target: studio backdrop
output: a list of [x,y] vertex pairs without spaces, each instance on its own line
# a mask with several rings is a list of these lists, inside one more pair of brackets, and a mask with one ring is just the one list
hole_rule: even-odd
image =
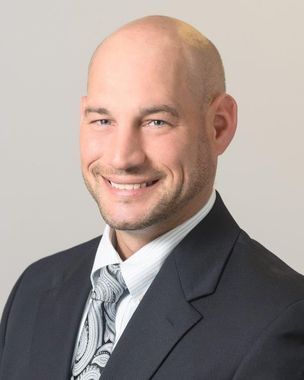
[[158,0],[150,1],[54,0],[50,2],[34,0],[20,1],[2,2],[0,17],[0,84],[0,124],[1,206],[0,219],[1,254],[0,275],[1,281],[0,314],[10,290],[19,275],[33,261],[89,239],[102,233],[103,225],[96,206],[82,183],[78,153],[79,99],[85,92],[87,64],[96,45],[107,35],[126,22],[145,15],[160,14],[180,18],[196,27],[213,41],[221,53],[226,71],[228,93],[234,96],[239,106],[238,131],[232,144],[220,159],[216,187],[239,224],[254,238],[258,240],[298,271],[304,273],[303,239],[304,189],[303,156],[304,126],[303,100],[304,34],[304,2],[300,0],[277,0],[183,1]]

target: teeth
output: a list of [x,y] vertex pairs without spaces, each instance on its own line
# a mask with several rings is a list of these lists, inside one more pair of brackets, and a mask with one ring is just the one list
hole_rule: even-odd
[[117,188],[115,189],[126,190],[135,190],[140,188],[144,188],[152,184],[154,182],[148,182],[137,184],[121,184],[110,181],[109,181],[112,187]]

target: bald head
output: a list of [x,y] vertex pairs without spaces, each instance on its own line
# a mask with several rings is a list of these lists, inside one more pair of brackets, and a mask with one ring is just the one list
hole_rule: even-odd
[[92,72],[98,69],[100,61],[105,60],[111,52],[121,52],[121,58],[123,54],[133,56],[140,54],[146,59],[150,60],[156,57],[168,66],[175,64],[183,68],[183,79],[191,92],[197,95],[204,103],[209,102],[217,96],[225,91],[225,81],[223,65],[218,51],[212,43],[196,29],[190,25],[180,20],[164,16],[149,16],[131,22],[122,27],[109,36],[98,46],[93,55],[90,63],[89,70],[88,89],[91,85]]

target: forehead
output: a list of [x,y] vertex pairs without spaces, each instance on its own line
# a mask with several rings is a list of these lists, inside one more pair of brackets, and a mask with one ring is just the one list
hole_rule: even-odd
[[90,66],[88,82],[88,88],[89,94],[95,93],[99,91],[116,90],[120,92],[127,91],[153,91],[157,87],[158,91],[175,92],[177,88],[185,84],[187,73],[185,60],[182,48],[165,38],[164,40],[144,38],[132,39],[132,35],[126,35],[109,40],[102,44],[95,54]]

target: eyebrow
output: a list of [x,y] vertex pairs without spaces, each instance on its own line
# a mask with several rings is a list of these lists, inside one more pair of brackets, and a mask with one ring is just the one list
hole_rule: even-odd
[[101,115],[110,115],[110,113],[106,108],[100,107],[94,108],[96,107],[87,107],[85,110],[85,114],[87,115],[89,113],[97,113]]
[[[163,104],[161,105],[155,105],[148,107],[141,108],[140,111],[141,116],[147,116],[152,114],[161,113],[165,112],[170,114],[176,118],[180,117],[176,109],[169,105]],[[110,111],[107,109],[103,107],[87,107],[85,110],[85,114],[92,113],[97,113],[101,115],[111,115]]]
[[142,116],[146,116],[157,113],[164,113],[162,112],[168,113],[177,118],[179,117],[178,111],[173,107],[169,105],[164,104],[162,105],[153,105],[155,106],[141,108],[141,112]]

